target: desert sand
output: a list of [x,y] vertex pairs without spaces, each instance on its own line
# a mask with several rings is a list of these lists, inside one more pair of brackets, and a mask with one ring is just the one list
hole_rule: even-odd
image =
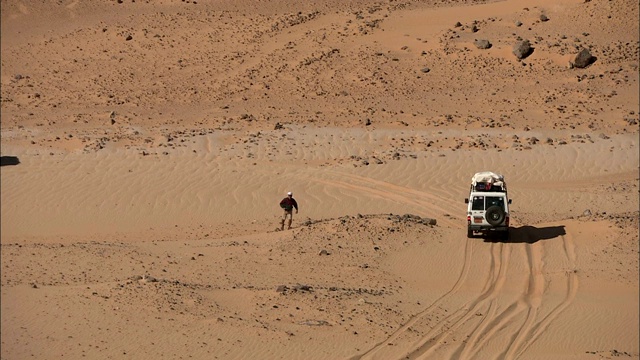
[[[376,1],[121,0],[1,1],[1,360],[38,359],[585,359],[639,358],[639,6],[636,0]],[[505,175],[511,200],[509,240],[466,235],[466,203],[472,174],[490,170]],[[290,230],[281,231],[279,202],[290,190],[300,205]]]

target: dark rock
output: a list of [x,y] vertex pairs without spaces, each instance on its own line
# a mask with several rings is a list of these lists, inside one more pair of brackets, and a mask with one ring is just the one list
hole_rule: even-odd
[[328,326],[329,324],[327,321],[323,320],[308,320],[300,322],[300,325],[315,326]]
[[14,166],[20,164],[19,158],[15,156],[1,156],[0,159],[0,166],[7,166],[9,165]]
[[255,120],[255,116],[251,115],[253,114],[248,114],[244,113],[246,114],[241,114],[240,119],[241,120],[249,121],[250,122]]
[[276,292],[282,293],[287,291],[288,289],[289,288],[285,285],[279,285],[276,290]]
[[293,289],[296,291],[308,291],[306,292],[312,291],[312,287],[308,285],[304,285],[298,284],[293,287]]
[[126,41],[128,41],[132,40],[132,36],[130,35],[129,34],[126,38]]
[[435,219],[427,218],[423,218],[417,215],[411,214],[404,214],[404,215],[396,217],[398,221],[402,221],[406,222],[408,221],[417,223],[427,225],[435,226],[437,222]]
[[543,15],[540,15],[540,21],[545,22],[549,20],[549,19],[545,14],[541,14]]
[[422,68],[421,71],[422,73],[426,73],[430,72],[430,68],[426,67]]
[[421,220],[421,217],[417,215],[411,214],[405,214],[401,216],[400,219],[404,221],[411,220]]
[[479,49],[487,49],[491,48],[492,44],[487,40],[483,39],[479,40],[475,40],[474,42],[474,45]]
[[523,41],[518,41],[513,47],[513,53],[517,58],[521,60],[525,58],[530,55],[533,51],[529,41],[527,40],[521,40]]
[[583,48],[576,56],[573,63],[575,67],[580,68],[584,68],[592,64],[595,60],[595,59],[591,54],[589,50],[585,48]]

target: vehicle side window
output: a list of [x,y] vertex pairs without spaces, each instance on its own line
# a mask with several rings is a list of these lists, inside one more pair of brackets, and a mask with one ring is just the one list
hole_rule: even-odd
[[474,196],[472,200],[472,210],[484,210],[484,196]]

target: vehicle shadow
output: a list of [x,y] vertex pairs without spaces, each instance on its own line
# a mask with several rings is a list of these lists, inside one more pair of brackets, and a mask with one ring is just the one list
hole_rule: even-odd
[[523,243],[532,244],[542,240],[549,240],[566,234],[565,228],[564,224],[559,226],[539,227],[531,226],[511,227],[509,231],[510,233],[508,240],[500,238],[496,236],[490,236],[485,239],[485,242],[519,243]]
[[1,156],[0,159],[0,166],[15,165],[21,164],[17,156]]

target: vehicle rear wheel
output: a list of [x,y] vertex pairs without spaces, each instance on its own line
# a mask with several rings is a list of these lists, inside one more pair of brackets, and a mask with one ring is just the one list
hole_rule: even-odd
[[501,224],[505,219],[505,213],[501,207],[497,206],[490,206],[486,211],[485,216],[486,220],[489,224],[493,226],[497,226]]
[[468,228],[467,235],[468,238],[473,238],[473,230],[470,228]]

